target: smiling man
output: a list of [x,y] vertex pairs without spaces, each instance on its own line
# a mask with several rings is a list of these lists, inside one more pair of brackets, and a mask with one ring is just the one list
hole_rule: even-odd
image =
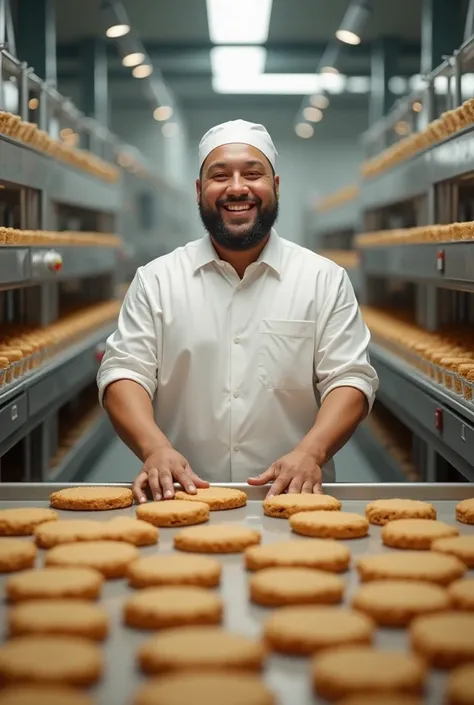
[[277,219],[280,181],[275,172],[277,152],[264,126],[237,119],[212,128],[199,143],[200,173],[196,185],[199,210],[207,235],[139,269],[124,300],[116,332],[110,337],[98,376],[99,396],[119,436],[144,463],[133,487],[136,501],[146,501],[146,486],[156,500],[174,497],[174,480],[191,494],[213,482],[246,482],[256,485],[271,483],[269,494],[285,492],[322,492],[322,482],[335,481],[333,456],[347,441],[371,408],[379,381],[368,359],[369,332],[364,324],[347,273],[337,265],[277,235],[273,227]]

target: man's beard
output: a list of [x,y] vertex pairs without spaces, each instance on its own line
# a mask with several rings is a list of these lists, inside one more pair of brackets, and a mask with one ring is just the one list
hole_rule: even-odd
[[[269,234],[278,217],[278,200],[275,193],[275,201],[264,209],[260,199],[251,200],[257,210],[257,214],[253,223],[246,231],[242,231],[237,235],[227,228],[221,215],[218,201],[215,209],[204,206],[202,196],[199,205],[199,211],[202,222],[205,228],[217,244],[228,250],[239,251],[249,250],[259,245]],[[225,203],[249,202],[250,199],[246,198],[225,199]]]

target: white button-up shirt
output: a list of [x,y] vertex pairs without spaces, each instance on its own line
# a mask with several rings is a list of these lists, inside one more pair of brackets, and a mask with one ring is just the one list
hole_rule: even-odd
[[[372,405],[378,382],[376,372],[369,363],[367,350],[370,336],[360,314],[354,292],[346,272],[336,264],[296,244],[281,238],[274,231],[257,261],[249,266],[241,280],[231,265],[219,259],[208,235],[153,261],[138,270],[123,303],[116,332],[109,337],[98,377],[100,400],[108,384],[124,378],[140,383],[154,401],[156,423],[177,451],[183,454],[197,475],[212,482],[241,482],[264,471],[278,458],[294,449],[314,424],[320,403],[337,386],[357,387]],[[323,469],[323,481],[335,481],[332,460]]]

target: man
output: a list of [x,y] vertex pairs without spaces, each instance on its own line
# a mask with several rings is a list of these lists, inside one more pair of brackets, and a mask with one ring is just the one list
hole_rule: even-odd
[[272,482],[269,494],[321,492],[321,482],[334,480],[333,455],[346,443],[371,407],[379,381],[366,356],[369,337],[346,272],[333,263],[278,236],[273,227],[277,218],[280,181],[275,172],[276,150],[264,126],[236,120],[212,128],[199,143],[200,173],[196,186],[200,216],[209,235],[139,268],[123,303],[117,331],[109,338],[98,378],[100,398],[118,434],[144,464],[132,487],[137,501],[144,502],[147,484],[156,500],[174,497],[173,481],[179,482],[189,494],[213,482],[247,482],[256,486]]

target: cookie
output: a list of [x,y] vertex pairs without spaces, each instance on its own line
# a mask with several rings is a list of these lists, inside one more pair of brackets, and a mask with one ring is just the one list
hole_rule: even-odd
[[372,502],[367,505],[365,511],[365,516],[371,524],[382,526],[393,520],[414,518],[419,519],[430,519],[435,520],[437,517],[436,511],[433,505],[424,501],[408,499],[395,499],[379,499]]
[[250,598],[253,602],[265,606],[278,606],[298,604],[333,604],[341,602],[344,594],[344,583],[340,577],[331,573],[315,569],[300,567],[276,567],[263,569],[252,575],[249,581]]
[[414,696],[410,696],[403,693],[393,694],[388,694],[383,692],[381,693],[363,694],[348,696],[342,700],[338,701],[337,705],[423,705],[423,701],[421,698]]
[[232,488],[214,487],[198,489],[195,495],[191,495],[183,491],[177,491],[175,495],[175,500],[184,500],[202,502],[206,503],[209,507],[210,511],[215,511],[239,508],[245,506],[247,502],[247,497],[246,493],[240,490]]
[[291,528],[294,532],[303,535],[312,537],[342,539],[352,539],[364,537],[368,534],[369,527],[369,523],[366,518],[361,515],[354,513],[338,511],[317,511],[313,512],[302,512],[292,515],[289,520]]
[[185,528],[178,532],[174,538],[174,547],[179,550],[192,552],[215,553],[237,553],[242,552],[248,547],[260,543],[261,537],[260,532],[256,530],[242,525],[226,524],[216,524],[207,526],[197,526]]
[[265,641],[270,649],[277,652],[299,654],[310,654],[326,648],[347,644],[368,644],[372,642],[375,626],[374,622],[367,616],[351,610],[333,607],[322,607],[309,605],[282,607],[274,611],[264,624],[263,631]]
[[100,595],[104,579],[101,573],[88,567],[81,568],[47,568],[40,570],[29,570],[11,577],[7,580],[5,588],[8,599],[16,602],[25,600],[44,599],[58,599],[62,598],[88,600],[96,600]]
[[202,705],[265,705],[276,705],[277,701],[272,693],[261,679],[256,675],[248,673],[223,673],[219,671],[205,673],[177,673],[149,680],[138,692],[132,701],[133,705],[181,705],[185,704]]
[[203,523],[209,520],[209,505],[203,502],[167,500],[168,501],[150,502],[137,506],[136,511],[136,517],[158,527],[172,527],[185,526]]
[[35,546],[32,542],[19,539],[9,538],[2,538],[0,541],[0,573],[13,572],[30,568],[34,565],[37,554],[37,550]]
[[319,569],[334,572],[345,572],[350,564],[351,555],[349,549],[336,541],[319,539],[309,539],[307,540],[287,540],[259,546],[250,547],[245,552],[245,562],[247,570],[258,570],[271,567],[303,567]]
[[35,527],[46,522],[51,522],[56,520],[58,515],[54,510],[47,508],[29,507],[31,508],[13,508],[0,510],[0,536],[24,536],[33,534]]
[[438,539],[431,544],[431,550],[456,556],[469,568],[474,569],[474,535],[469,536],[458,536]]
[[288,493],[266,498],[263,503],[263,510],[265,515],[276,518],[283,518],[287,519],[293,514],[304,511],[314,511],[318,510],[339,511],[342,505],[340,501],[332,496],[320,494],[298,494]]
[[82,486],[62,489],[51,494],[50,499],[51,506],[58,509],[70,510],[91,511],[108,510],[120,508],[125,508],[131,506],[133,502],[133,495],[131,490],[121,487]]
[[446,701],[448,705],[474,705],[474,663],[470,663],[458,667],[449,674],[446,687]]
[[359,587],[352,600],[352,607],[369,615],[380,625],[387,626],[400,627],[409,624],[414,617],[424,614],[450,610],[450,599],[446,590],[438,585],[422,582],[395,580],[382,580],[367,583]]
[[423,660],[413,654],[392,650],[386,651],[370,647],[349,646],[328,651],[315,657],[311,666],[312,680],[315,691],[320,697],[331,701],[351,695],[377,693],[379,697],[378,702],[383,705],[385,695],[406,694],[417,695],[422,693],[426,677],[426,668]]
[[0,646],[0,683],[9,684],[17,683],[22,685],[30,683],[86,686],[98,681],[103,669],[103,661],[100,648],[92,642],[78,637],[25,635],[17,637]]
[[219,627],[207,626],[209,627],[183,627],[179,629],[171,629],[155,635],[140,646],[138,654],[138,660],[142,671],[148,674],[154,674],[180,670],[190,670],[199,671],[216,669],[220,671],[230,669],[260,671],[267,655],[262,642],[241,635],[228,632]]
[[474,498],[469,498],[471,499],[466,499],[457,504],[455,509],[456,515],[456,519],[460,522],[466,524],[474,524]]
[[220,597],[207,589],[191,586],[175,586],[171,587],[162,587],[144,588],[127,599],[124,606],[124,620],[127,625],[141,629],[162,629],[180,626],[218,624],[222,621],[223,607]]
[[398,519],[390,522],[384,526],[381,532],[382,541],[385,545],[393,548],[417,550],[429,550],[433,541],[443,538],[456,536],[460,533],[457,528],[441,521],[426,519]]
[[410,626],[410,639],[412,648],[435,668],[450,668],[474,660],[474,614],[469,612],[452,611],[439,614],[434,614],[417,617]]
[[102,524],[103,534],[102,538],[109,540],[123,541],[139,547],[157,544],[159,537],[159,530],[148,522],[130,517],[117,517]]
[[104,529],[102,522],[91,520],[59,520],[54,522],[48,522],[37,527],[34,532],[35,539],[38,546],[42,548],[51,548],[54,546],[65,543],[74,543],[84,541],[95,541],[103,538]]
[[45,566],[54,566],[88,567],[96,569],[107,578],[120,578],[125,576],[128,565],[140,556],[137,548],[126,543],[115,541],[92,541],[80,543],[60,545],[49,550],[45,556]]
[[375,580],[391,579],[398,580],[403,579],[430,582],[442,585],[446,585],[462,577],[466,571],[466,567],[458,558],[433,552],[404,551],[400,552],[387,553],[365,556],[359,559],[356,566],[360,578],[363,582]]
[[474,578],[466,578],[454,582],[449,586],[448,591],[453,607],[462,610],[474,610]]
[[130,585],[135,588],[171,585],[191,585],[205,587],[213,587],[219,584],[222,570],[219,562],[215,559],[207,556],[193,555],[172,554],[170,555],[158,555],[142,557],[128,566],[127,575]]
[[72,636],[78,636],[99,641],[105,639],[108,633],[109,624],[107,614],[97,606],[89,602],[76,600],[32,600],[18,604],[7,613],[8,632],[11,637],[26,634],[56,634]]
[[94,701],[88,696],[74,689],[60,686],[56,686],[36,685],[15,685],[9,686],[0,692],[0,705],[94,705]]

